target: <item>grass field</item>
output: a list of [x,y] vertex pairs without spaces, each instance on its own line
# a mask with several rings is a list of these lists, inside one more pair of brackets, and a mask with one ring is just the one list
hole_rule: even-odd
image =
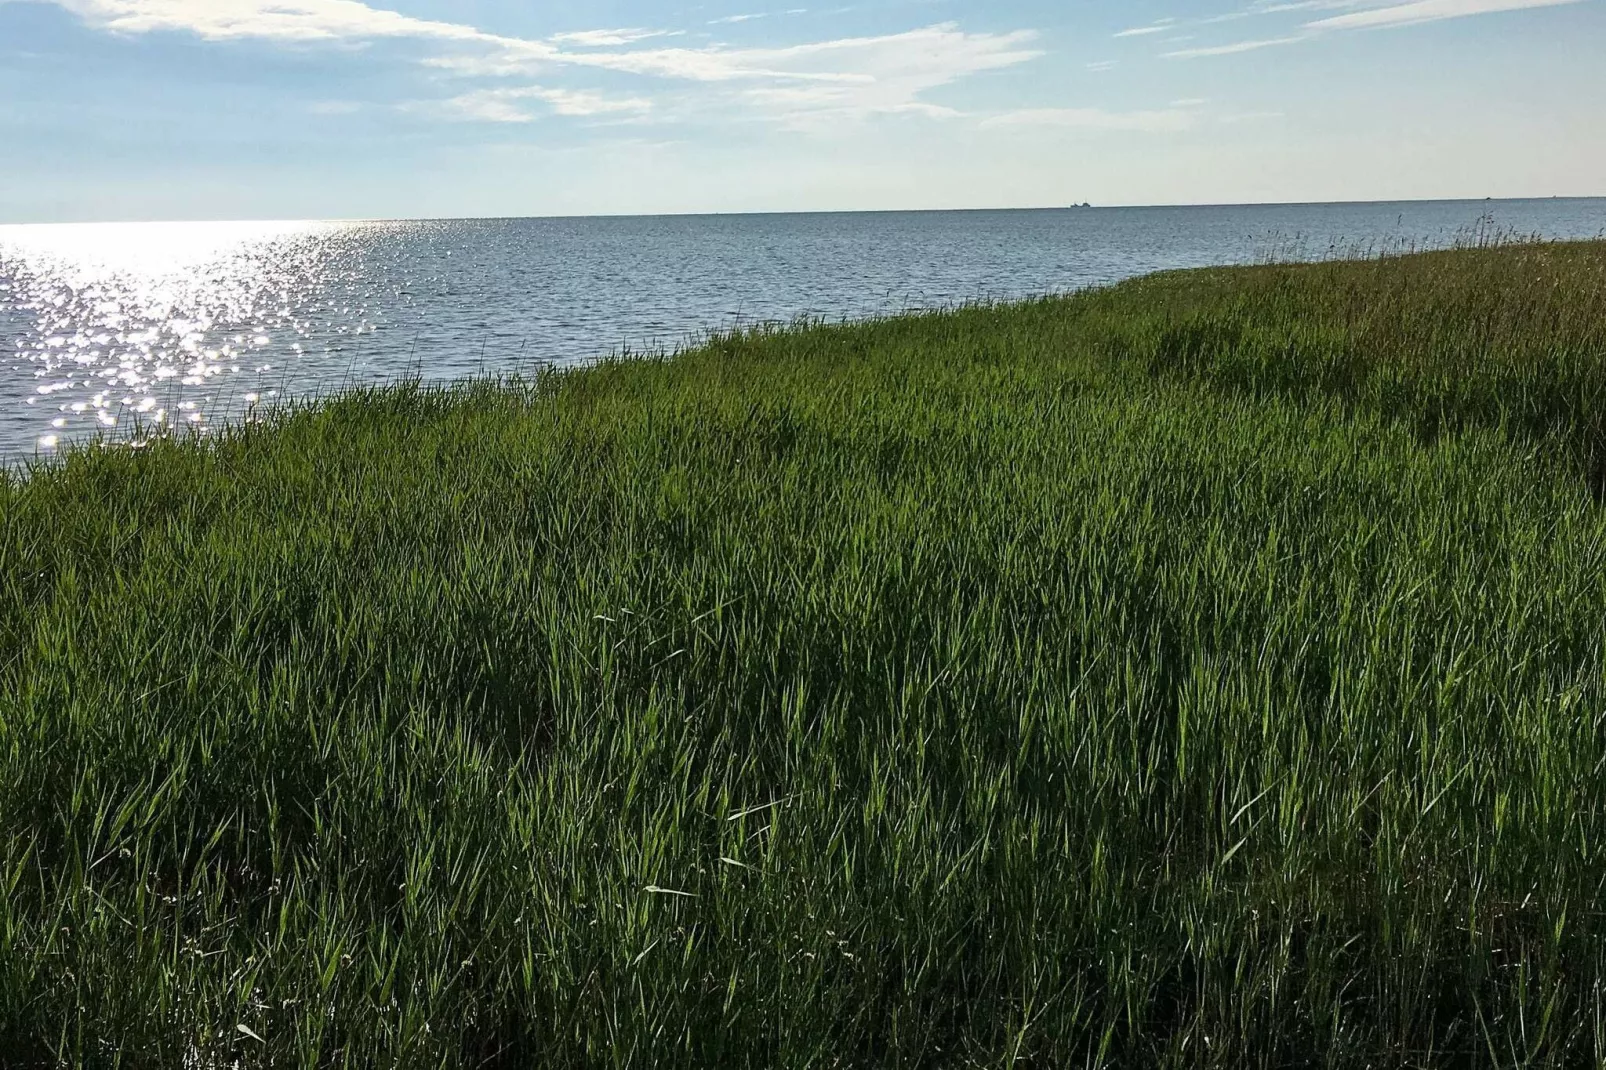
[[1069,299],[723,337],[675,359],[620,362],[520,383],[360,392],[204,443],[83,452],[0,483],[0,1065],[7,1067],[976,1067],[1601,1065],[1606,1062],[1606,291],[1606,244],[1505,247],[1371,261],[1165,274]]

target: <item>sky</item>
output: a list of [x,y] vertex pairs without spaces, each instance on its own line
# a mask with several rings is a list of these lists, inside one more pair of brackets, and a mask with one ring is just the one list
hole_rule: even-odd
[[0,0],[0,222],[443,217],[1015,207],[1606,195],[1606,0],[866,0],[854,2],[707,0]]

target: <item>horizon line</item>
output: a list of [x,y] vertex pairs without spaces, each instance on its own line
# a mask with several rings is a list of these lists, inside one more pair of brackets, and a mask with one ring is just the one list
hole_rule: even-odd
[[1031,206],[885,209],[832,209],[717,211],[566,213],[519,215],[493,215],[306,217],[164,218],[60,220],[49,222],[0,222],[0,228],[64,226],[84,226],[277,223],[282,224],[315,223],[492,222],[627,219],[668,219],[757,218],[787,216],[859,216],[882,215],[988,214],[1019,212],[1106,211],[1324,207],[1448,204],[1501,204],[1558,201],[1606,201],[1606,194],[1581,195],[1555,194],[1542,196],[1508,197],[1474,197],[1219,202],[1184,202],[1137,204],[1103,204],[1079,203]]

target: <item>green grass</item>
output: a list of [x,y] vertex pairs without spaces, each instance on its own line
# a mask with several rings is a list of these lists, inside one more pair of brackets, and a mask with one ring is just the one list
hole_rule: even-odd
[[0,1066],[125,1067],[1581,1066],[1606,1062],[1606,372],[1606,245],[1580,244],[1162,275],[1099,292],[1014,306],[726,336],[674,359],[621,362],[521,383],[361,392],[206,442],[82,452],[0,483]]

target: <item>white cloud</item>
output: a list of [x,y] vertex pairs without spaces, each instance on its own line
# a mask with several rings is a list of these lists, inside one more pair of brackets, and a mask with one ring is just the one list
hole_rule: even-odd
[[307,41],[351,38],[404,37],[465,41],[493,39],[468,26],[419,19],[370,6],[357,0],[56,0],[61,5],[92,24],[115,32],[135,34],[165,31],[187,31],[209,39],[254,38]]
[[950,23],[883,37],[855,38],[778,49],[727,51],[702,56],[698,69],[712,60],[724,70],[719,80],[754,80],[763,83],[741,91],[740,99],[759,111],[795,124],[815,125],[824,120],[852,120],[877,115],[914,115],[930,118],[957,118],[961,111],[924,100],[924,94],[972,74],[1012,66],[1040,55],[1027,47],[1033,34],[966,34]]
[[[623,75],[708,86],[737,82],[723,99],[778,118],[813,116],[859,117],[877,114],[953,115],[953,111],[922,99],[924,94],[971,75],[1023,63],[1042,54],[1031,47],[1034,33],[968,33],[949,22],[896,34],[835,40],[772,48],[634,46],[674,34],[650,29],[603,29],[562,34],[546,39],[515,38],[482,32],[473,26],[420,19],[353,0],[54,0],[93,25],[115,33],[188,32],[209,40],[257,39],[292,43],[407,38],[435,44],[425,64],[463,78],[541,77],[546,82],[555,69],[607,71]],[[528,121],[521,103],[540,99],[562,115],[597,114],[603,97],[577,90],[567,103],[526,90],[487,89],[452,97],[438,113],[494,121]]]
[[1177,22],[1176,18],[1164,18],[1145,26],[1128,29],[1114,34],[1115,38],[1125,38],[1138,37],[1162,33],[1166,32],[1174,28]]
[[1164,53],[1165,58],[1185,59],[1232,55],[1285,45],[1299,43],[1310,39],[1310,33],[1285,37],[1240,41],[1218,46],[1201,47],[1177,50]]
[[420,102],[402,106],[404,110],[470,122],[499,123],[526,123],[534,121],[535,116],[521,106],[526,97],[516,90],[496,89],[471,92],[442,101]]
[[649,39],[670,36],[682,36],[680,31],[651,30],[636,28],[623,29],[582,31],[556,34],[549,38],[550,42],[588,48],[625,46]]
[[1299,32],[1281,37],[1246,40],[1215,46],[1181,49],[1162,53],[1166,58],[1187,59],[1238,54],[1278,46],[1304,42],[1329,32],[1392,28],[1487,14],[1553,7],[1580,3],[1586,0],[1412,0],[1402,3],[1397,0],[1260,0],[1236,17],[1276,15],[1297,12],[1345,12],[1305,22]]
[[1029,32],[1002,34],[966,33],[950,22],[898,34],[827,41],[778,48],[670,47],[579,53],[526,52],[514,46],[459,52],[427,60],[433,66],[471,77],[528,76],[561,64],[700,85],[718,92],[703,101],[703,110],[723,105],[749,109],[783,121],[862,118],[889,114],[953,117],[957,112],[923,99],[927,93],[974,74],[1021,64],[1042,54],[1031,47],[1035,35]]
[[743,101],[762,114],[766,114],[790,129],[832,129],[845,120],[854,121],[878,115],[914,116],[935,120],[949,120],[963,117],[965,113],[953,108],[905,98],[897,94],[888,94],[885,99],[868,98],[843,92],[836,86],[811,85],[807,86],[754,88],[742,94]]
[[538,86],[522,86],[478,90],[435,103],[411,105],[408,110],[429,112],[467,121],[502,123],[530,123],[538,117],[523,106],[527,101],[543,102],[553,114],[576,117],[647,113],[653,108],[652,102],[641,98],[611,98],[599,93]]
[[1353,12],[1308,23],[1308,29],[1323,30],[1367,29],[1410,25],[1478,15],[1566,5],[1581,2],[1583,0],[1418,0],[1412,2]]
[[1028,31],[1004,34],[967,33],[951,22],[891,35],[842,39],[777,48],[673,47],[608,52],[556,53],[544,47],[528,51],[518,45],[436,59],[434,64],[470,74],[505,75],[556,63],[600,68],[625,73],[699,82],[724,82],[758,79],[869,84],[881,80],[903,79],[918,82],[921,88],[933,88],[973,73],[1015,65],[1042,55],[1028,46],[1036,35]]
[[1321,10],[1353,9],[1366,6],[1370,4],[1387,3],[1389,0],[1282,0],[1282,2],[1266,2],[1255,3],[1249,11],[1240,13],[1239,17],[1282,13],[1298,11]]
[[1101,131],[1121,131],[1151,133],[1175,132],[1188,129],[1194,125],[1194,116],[1187,110],[1174,107],[1169,109],[1125,112],[1115,112],[1094,108],[1025,109],[991,117],[982,124],[986,127],[1049,127]]

